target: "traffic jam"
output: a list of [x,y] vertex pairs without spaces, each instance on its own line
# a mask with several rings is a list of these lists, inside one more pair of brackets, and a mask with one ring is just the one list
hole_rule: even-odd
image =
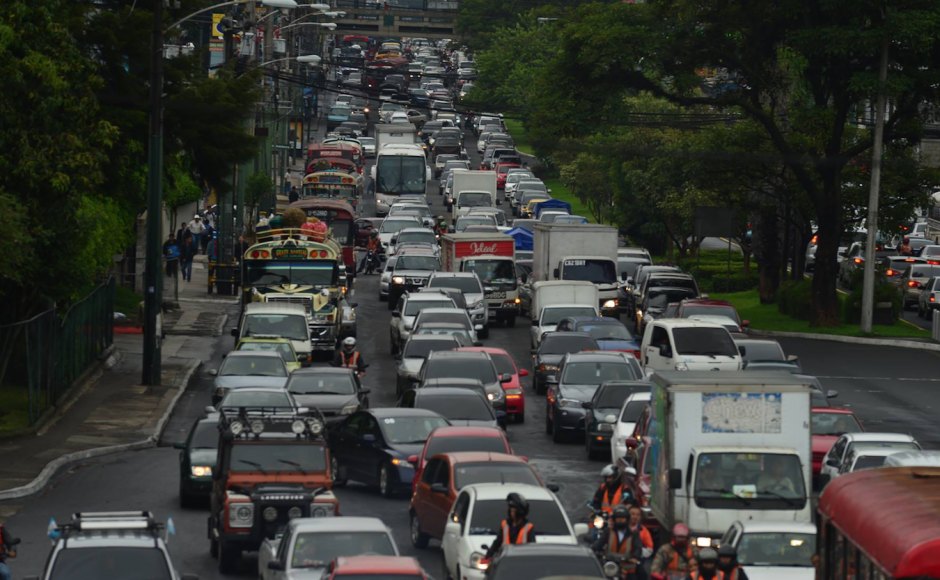
[[[49,521],[50,553],[39,578],[193,578],[190,569],[211,575],[285,579],[534,580],[551,577],[639,580],[869,580],[940,577],[940,456],[910,435],[867,425],[776,339],[755,336],[732,304],[703,295],[691,273],[656,263],[648,250],[632,246],[615,228],[572,213],[572,203],[554,198],[533,157],[520,153],[501,113],[470,111],[461,102],[474,85],[474,63],[467,50],[447,41],[336,35],[321,122],[325,130],[309,143],[298,201],[279,198],[277,213],[261,219],[243,257],[245,275],[237,308],[222,336],[224,358],[208,372],[212,395],[197,399],[198,415],[174,446],[180,471],[163,476],[174,505],[140,505],[140,511],[76,511],[69,520]],[[41,572],[18,569],[17,578]]]

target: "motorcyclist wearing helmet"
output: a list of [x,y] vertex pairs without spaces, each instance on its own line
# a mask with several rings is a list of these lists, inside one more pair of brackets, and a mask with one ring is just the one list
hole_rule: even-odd
[[685,578],[690,570],[690,561],[696,557],[696,551],[689,541],[690,532],[687,525],[679,523],[674,526],[672,532],[672,541],[661,546],[654,557],[651,568],[652,578],[659,580],[668,578],[673,580]]
[[719,554],[715,549],[711,547],[700,550],[697,557],[698,563],[698,569],[690,572],[685,580],[725,580],[725,576],[723,572],[718,569],[719,559]]
[[439,236],[448,233],[449,230],[444,216],[440,215],[436,217],[435,234]]
[[622,471],[618,465],[613,464],[609,464],[602,470],[601,475],[604,481],[595,493],[593,500],[594,508],[610,515],[615,507],[623,503],[625,498],[629,497],[629,491],[625,489],[621,481]]
[[366,252],[361,261],[358,268],[357,273],[361,273],[364,269],[368,258],[368,252],[373,251],[378,257],[381,246],[379,239],[378,231],[374,229],[371,233],[366,245]]
[[343,342],[343,348],[337,352],[331,365],[335,367],[349,368],[354,369],[358,372],[360,376],[364,374],[366,366],[360,352],[356,350],[356,339],[352,337],[347,337]]
[[910,244],[910,240],[908,236],[904,236],[902,242],[898,247],[898,255],[913,256],[913,250]]
[[725,580],[749,580],[744,570],[739,564],[737,560],[736,549],[732,544],[724,543],[718,549],[718,568],[724,575]]
[[637,567],[642,557],[642,551],[643,545],[637,532],[631,528],[629,508],[625,505],[618,505],[612,509],[611,520],[611,525],[605,528],[598,538],[592,545],[592,549],[602,557],[619,562],[621,567],[621,577],[627,579],[635,579],[637,575]]
[[536,533],[533,526],[527,519],[529,508],[528,502],[521,494],[513,492],[507,495],[508,513],[507,519],[502,521],[500,532],[487,551],[484,559],[489,560],[497,553],[503,544],[517,544],[536,543]]

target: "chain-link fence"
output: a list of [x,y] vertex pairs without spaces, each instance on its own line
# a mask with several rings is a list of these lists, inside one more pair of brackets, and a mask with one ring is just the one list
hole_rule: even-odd
[[0,433],[32,427],[46,411],[56,405],[62,395],[113,341],[114,296],[116,283],[110,279],[74,305],[61,317],[54,307],[25,321],[0,327]]

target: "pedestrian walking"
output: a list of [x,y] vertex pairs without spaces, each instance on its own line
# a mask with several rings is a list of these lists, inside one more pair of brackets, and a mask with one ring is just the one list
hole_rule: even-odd
[[191,281],[193,258],[198,252],[197,248],[193,240],[193,237],[188,237],[180,249],[180,266],[183,278],[186,282]]
[[204,220],[206,228],[206,230],[202,239],[202,254],[208,254],[208,246],[210,241],[213,237],[215,230],[213,225],[206,220]]
[[185,239],[192,235],[190,231],[187,223],[184,222],[180,224],[180,229],[177,230],[176,235],[177,240],[180,244],[184,243]]
[[165,271],[167,276],[173,278],[177,276],[180,254],[180,245],[172,231],[163,245],[163,252],[165,260]]
[[189,229],[194,239],[194,246],[197,254],[201,245],[201,241],[204,236],[206,229],[199,214],[195,214],[193,219],[189,224]]

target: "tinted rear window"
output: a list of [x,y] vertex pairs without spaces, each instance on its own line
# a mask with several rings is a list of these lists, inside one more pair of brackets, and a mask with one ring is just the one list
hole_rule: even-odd
[[481,483],[512,483],[527,484],[541,487],[541,483],[528,465],[521,463],[508,463],[483,462],[479,463],[459,463],[455,469],[455,488],[460,489],[466,486]]
[[598,350],[598,346],[596,340],[588,336],[553,336],[550,334],[544,338],[539,349],[539,354],[552,355],[559,355],[591,350]]
[[689,328],[674,328],[673,333],[677,354],[684,355],[709,355],[735,357],[739,353],[728,331],[720,328],[691,327]]
[[493,383],[497,381],[493,365],[483,358],[461,359],[447,357],[443,358],[432,359],[427,362],[426,379],[451,378],[467,378],[480,380],[484,384]]
[[468,451],[487,452],[506,453],[507,449],[506,445],[501,437],[432,437],[427,447],[426,457],[431,457],[437,454],[446,453]]

